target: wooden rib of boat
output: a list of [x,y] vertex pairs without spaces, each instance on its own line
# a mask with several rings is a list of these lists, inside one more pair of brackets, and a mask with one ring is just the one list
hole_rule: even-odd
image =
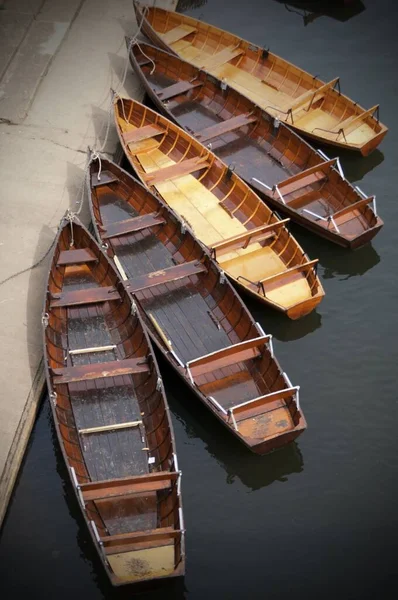
[[176,56],[143,42],[133,45],[127,39],[132,67],[139,77],[151,99],[165,115],[205,144],[210,143],[213,151],[225,162],[234,164],[236,173],[255,189],[271,205],[311,231],[340,245],[351,248],[358,248],[371,240],[384,224],[371,207],[375,197],[366,198],[344,178],[338,159],[327,160],[294,132],[282,123],[275,129],[272,117],[232,88],[221,89],[217,79]]
[[252,451],[258,454],[265,454],[290,442],[303,432],[307,425],[299,404],[298,388],[292,385],[274,356],[271,336],[265,334],[259,324],[255,322],[240,298],[217,265],[174,212],[140,183],[113,163],[102,160],[101,165],[96,161],[91,164],[91,201],[92,219],[98,238],[108,245],[108,255],[113,258],[129,290],[134,296],[152,340],[179,375],[220,422]]
[[302,317],[312,311],[323,298],[324,292],[316,271],[317,260],[310,260],[286,227],[286,220],[281,221],[266,205],[253,190],[208,149],[192,136],[164,117],[138,102],[128,99],[116,98],[115,103],[115,119],[120,139],[127,157],[138,175],[148,188],[155,192],[186,221],[198,239],[209,247],[222,268],[235,283],[259,300],[295,319]]
[[169,411],[153,350],[135,306],[109,259],[77,218],[72,216],[61,221],[50,268],[42,318],[46,376],[56,431],[68,472],[85,520],[100,558],[113,585],[129,584],[184,574],[184,529],[180,489],[180,478]]
[[157,7],[144,7],[135,1],[134,5],[138,22],[142,25],[142,31],[156,45],[177,55],[198,67],[205,70],[237,90],[261,107],[278,120],[284,121],[302,134],[323,143],[361,152],[365,156],[377,147],[387,132],[387,127],[378,120],[378,105],[366,110],[341,93],[338,78],[326,83],[268,51],[227,32],[193,18]]

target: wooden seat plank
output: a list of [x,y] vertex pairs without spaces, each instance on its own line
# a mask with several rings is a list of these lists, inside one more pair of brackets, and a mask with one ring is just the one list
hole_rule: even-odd
[[155,124],[147,125],[142,127],[138,127],[135,129],[127,131],[122,134],[124,142],[127,144],[134,143],[155,137],[159,135],[163,134],[167,131]]
[[139,476],[123,478],[111,480],[97,481],[81,484],[81,490],[85,501],[114,498],[125,495],[145,492],[150,491],[158,491],[170,488],[172,484],[179,476],[179,472],[172,472],[162,471],[160,472],[155,472]]
[[162,39],[166,44],[170,45],[193,33],[198,30],[194,27],[185,24],[183,25],[177,26],[163,34],[161,34]]
[[222,135],[226,133],[231,132],[244,126],[252,123],[257,121],[257,117],[246,114],[242,114],[208,127],[200,131],[195,133],[195,137],[201,142],[204,143],[212,139]]
[[201,66],[207,70],[216,68],[245,53],[243,49],[237,48],[234,49],[228,46],[216,54],[204,59]]
[[96,363],[76,366],[52,369],[54,376],[54,384],[56,385],[82,381],[87,381],[97,379],[148,372],[149,368],[146,358],[142,357],[141,358],[118,360],[100,363]]
[[[277,184],[279,189],[283,195],[287,195],[302,188],[322,181],[327,178],[327,170],[331,168],[335,164],[337,159],[336,158],[320,163],[286,179]],[[273,192],[274,197],[279,197],[275,189]]]
[[61,251],[58,258],[57,262],[57,266],[63,266],[75,264],[79,264],[92,262],[96,262],[98,259],[90,248],[82,248],[80,249],[76,249]]
[[113,300],[120,300],[120,295],[114,287],[110,286],[103,286],[101,287],[91,287],[77,290],[67,291],[55,294],[52,295],[50,306],[52,308],[85,304],[90,304],[100,302],[105,302]]
[[243,361],[253,359],[261,354],[259,347],[269,342],[270,336],[260,336],[262,337],[244,341],[190,361],[187,363],[187,367],[193,377],[205,374],[224,367],[233,365]]
[[180,81],[167,87],[157,92],[158,97],[161,101],[165,101],[190,90],[203,85],[203,82],[199,81],[194,82],[184,81]]
[[116,237],[143,230],[156,225],[162,225],[166,223],[165,219],[154,211],[153,213],[144,214],[137,217],[121,221],[107,224],[105,228],[105,233],[101,236],[105,239]]
[[256,228],[248,230],[241,234],[223,240],[212,245],[212,250],[219,256],[241,247],[246,248],[251,244],[260,242],[273,237],[278,230],[286,225],[286,224],[290,219],[288,218],[277,222],[260,226]]
[[355,115],[355,114],[348,118],[343,121],[339,122],[331,131],[336,133],[344,129],[344,133],[347,134],[347,128],[348,130],[352,124],[357,124],[357,122],[359,127],[360,122],[367,117],[372,116],[379,106],[380,105],[376,105],[369,109],[359,114]]
[[170,527],[165,527],[152,530],[148,530],[139,532],[137,531],[129,533],[119,534],[115,534],[111,536],[105,536],[101,538],[104,550],[107,556],[115,554],[121,554],[139,549],[152,548],[157,548],[163,546],[170,546],[174,556],[174,540],[180,538],[182,534],[181,530]]
[[206,157],[194,157],[194,158],[185,160],[167,167],[161,168],[150,172],[145,175],[145,180],[148,185],[155,185],[161,182],[181,177],[206,168],[209,167],[209,163]]
[[314,259],[314,260],[292,267],[263,279],[259,282],[265,290],[269,284],[273,284],[277,283],[282,286],[290,281],[289,277],[293,274],[295,274],[299,276],[301,272],[313,268],[318,261],[318,259]]
[[200,261],[192,261],[147,274],[146,274],[127,281],[126,284],[130,292],[135,293],[138,291],[150,288],[159,285],[174,281],[207,271],[207,268]]
[[92,188],[95,188],[101,186],[119,182],[119,179],[113,175],[113,173],[109,171],[103,171],[100,173],[100,177],[98,180],[98,173],[93,173],[91,179],[91,184]]
[[305,92],[301,95],[295,99],[295,100],[287,109],[293,111],[300,109],[308,100],[310,103],[314,101],[317,96],[319,96],[319,99],[324,96],[327,91],[331,88],[338,82],[339,78],[336,78],[331,81],[322,85],[316,89],[311,89]]
[[355,211],[360,209],[373,202],[374,197],[368,197],[370,198],[365,198],[360,200],[337,211],[332,215],[334,219],[338,219],[338,218]]

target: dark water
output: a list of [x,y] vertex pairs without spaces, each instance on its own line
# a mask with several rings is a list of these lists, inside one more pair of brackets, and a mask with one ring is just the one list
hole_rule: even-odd
[[[311,257],[320,256],[320,272],[327,295],[317,311],[300,322],[292,322],[249,301],[249,306],[266,331],[274,334],[276,354],[294,384],[301,384],[301,399],[309,427],[296,444],[265,458],[249,454],[207,413],[166,367],[163,371],[174,420],[179,460],[183,473],[183,498],[187,531],[187,573],[185,580],[150,592],[143,598],[236,599],[340,598],[344,599],[395,598],[398,521],[397,511],[398,465],[396,370],[397,366],[397,272],[398,242],[396,230],[398,216],[397,179],[398,148],[397,11],[393,0],[363,1],[365,10],[345,21],[322,16],[304,25],[303,18],[274,0],[213,1],[188,12],[260,44],[327,81],[340,74],[343,91],[366,107],[381,103],[381,119],[391,128],[383,143],[369,158],[344,155],[342,161],[347,176],[370,194],[376,193],[380,214],[386,225],[371,245],[351,254],[293,227],[293,231]],[[57,598],[115,599],[136,597],[131,589],[111,590],[99,565],[68,484],[51,423],[47,400],[39,415],[1,537],[0,554],[1,598]]]

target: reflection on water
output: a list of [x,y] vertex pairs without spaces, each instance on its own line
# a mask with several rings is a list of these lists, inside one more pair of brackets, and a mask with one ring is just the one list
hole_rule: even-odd
[[[349,151],[339,148],[328,147],[321,144],[316,144],[316,147],[323,151],[328,157],[332,158],[339,155],[340,160],[346,179],[351,182],[357,182],[361,180],[369,173],[379,166],[384,160],[384,154],[379,149],[375,149],[369,156],[364,157],[358,153]],[[369,195],[372,195],[372,190],[368,190]]]
[[[288,319],[285,315],[257,302],[257,301],[245,294],[241,294],[244,302],[256,321],[260,322],[266,333],[271,334],[278,340],[283,341],[291,341],[300,339],[312,333],[322,326],[322,316],[315,310],[308,315],[300,319],[295,321]],[[322,313],[322,302],[319,308]]]
[[319,263],[322,268],[318,272],[322,279],[330,279],[342,275],[344,280],[354,276],[360,276],[364,274],[375,266],[380,262],[380,257],[371,243],[353,251],[348,250],[329,242],[309,233],[305,232],[296,225],[291,225],[291,231],[298,241],[305,249],[308,254],[311,258],[319,258]]
[[[183,426],[189,438],[200,438],[204,443],[207,451],[225,471],[225,480],[227,484],[233,484],[235,479],[239,479],[244,486],[253,491],[263,488],[277,481],[282,482],[287,480],[290,474],[302,472],[304,467],[302,455],[296,442],[265,456],[260,456],[253,453],[231,435],[188,389],[181,400],[181,386],[180,379],[169,369],[162,368],[163,378],[166,388],[169,404],[174,416],[178,419]],[[159,356],[159,363],[163,368],[164,358]]]
[[284,0],[275,0],[280,3],[283,3],[288,11],[295,13],[302,17],[305,26],[314,21],[318,18],[324,16],[330,17],[342,22],[345,22],[364,11],[366,7],[361,0],[350,0],[349,2],[342,0],[336,0],[332,1],[328,0],[290,0],[287,2]]

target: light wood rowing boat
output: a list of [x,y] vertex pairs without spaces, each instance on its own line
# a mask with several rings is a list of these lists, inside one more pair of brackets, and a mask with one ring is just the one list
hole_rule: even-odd
[[165,118],[138,102],[128,99],[116,98],[115,103],[115,120],[120,139],[127,157],[138,175],[148,188],[155,192],[186,221],[198,239],[210,249],[222,268],[235,283],[259,300],[295,319],[302,317],[312,311],[323,298],[324,292],[316,271],[317,260],[310,260],[286,227],[286,220],[281,221],[248,186],[208,149],[186,132]]
[[113,266],[101,248],[75,216],[61,220],[49,271],[42,320],[47,384],[59,443],[82,513],[100,558],[113,586],[184,575],[184,529],[180,489],[180,478],[169,411],[154,353],[136,308]]
[[157,7],[145,7],[134,1],[137,20],[142,26],[142,30],[156,45],[177,55],[194,65],[206,71],[240,92],[261,107],[278,120],[284,120],[300,133],[320,142],[359,152],[365,156],[378,146],[387,132],[387,127],[379,121],[378,105],[366,110],[341,93],[338,78],[326,83],[265,49],[250,43],[230,33],[193,18]]
[[98,238],[108,246],[108,255],[113,258],[126,285],[138,305],[150,336],[173,368],[203,403],[240,442],[257,454],[265,454],[290,442],[303,432],[307,425],[299,405],[298,388],[292,385],[274,356],[272,340],[253,319],[240,298],[214,261],[208,255],[173,211],[141,184],[113,163],[102,160],[101,165],[96,161],[91,164],[90,178],[91,184],[90,194],[93,224]]
[[225,162],[234,164],[236,172],[275,208],[318,235],[338,244],[353,249],[368,243],[382,227],[383,222],[375,212],[375,197],[364,197],[362,191],[352,186],[345,178],[338,157],[331,160],[315,150],[293,131],[282,123],[275,129],[272,117],[232,88],[221,89],[217,79],[176,56],[143,42],[132,45],[127,38],[132,67],[139,77],[152,101],[165,115],[205,144],[210,144],[213,151]]

